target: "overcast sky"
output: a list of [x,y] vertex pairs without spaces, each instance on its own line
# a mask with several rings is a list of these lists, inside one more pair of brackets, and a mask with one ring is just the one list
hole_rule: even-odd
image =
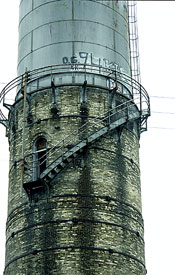
[[[150,94],[152,115],[148,122],[148,131],[142,134],[140,145],[141,178],[142,182],[142,192],[143,214],[145,227],[146,264],[149,275],[175,275],[174,261],[175,231],[174,213],[175,207],[175,182],[174,178],[175,164],[175,73],[174,65],[175,63],[175,1],[138,1],[138,26],[139,30],[141,74],[142,84]],[[18,38],[18,0],[1,0],[0,9],[0,89],[4,87],[2,83],[6,83],[16,77],[17,44]],[[8,170],[8,145],[4,127],[0,124],[0,174],[1,178],[0,201],[0,242],[1,246],[0,269],[0,274],[3,274],[4,265],[5,229],[7,202]]]

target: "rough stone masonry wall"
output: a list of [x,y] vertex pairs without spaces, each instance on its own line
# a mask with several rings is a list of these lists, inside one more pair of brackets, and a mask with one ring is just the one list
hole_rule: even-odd
[[[9,193],[6,252],[6,265],[4,275],[31,275],[82,274],[95,275],[99,274],[132,275],[142,275],[146,274],[144,262],[143,222],[141,212],[140,178],[138,150],[139,146],[137,123],[129,123],[105,136],[87,148],[59,175],[51,182],[49,192],[36,193],[31,202],[23,189],[23,197],[20,199],[21,181],[21,172],[20,163],[22,147],[23,100],[16,103],[10,115],[10,134],[9,138],[10,150]],[[88,120],[93,122],[93,117],[101,115],[109,109],[109,96],[108,91],[92,88],[87,88],[88,94],[88,103],[84,113],[81,108],[79,87],[56,88],[56,106],[60,115],[52,116],[51,109],[53,102],[52,90],[41,91],[30,96],[30,109],[32,120],[26,127],[25,144],[25,154],[31,154],[34,147],[34,142],[38,136],[44,136],[47,140],[49,148],[53,147],[69,133],[77,129]],[[28,174],[32,176],[32,163],[28,162]],[[53,161],[56,156],[56,152],[48,161]],[[83,138],[87,132],[77,138],[77,140]],[[79,116],[86,113],[89,118]],[[119,95],[121,102],[126,99]],[[28,160],[33,159],[29,156]]]

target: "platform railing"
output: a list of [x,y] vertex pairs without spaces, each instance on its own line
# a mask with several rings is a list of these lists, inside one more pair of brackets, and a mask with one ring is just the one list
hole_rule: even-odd
[[[93,87],[97,87],[105,89],[109,91],[116,88],[116,92],[122,94],[128,98],[134,100],[140,98],[136,103],[137,107],[141,114],[141,115],[146,113],[148,117],[150,113],[150,103],[148,94],[142,85],[134,79],[127,75],[119,71],[108,68],[95,65],[83,64],[63,64],[61,65],[57,65],[49,66],[33,70],[27,72],[27,93],[34,93],[42,89],[51,88],[51,82],[55,81],[54,82],[55,87],[66,86],[81,86],[86,79],[88,86]],[[11,107],[17,101],[23,99],[24,81],[24,73],[10,82],[4,87],[0,94],[0,122],[6,122],[6,127],[8,127],[8,113]]]

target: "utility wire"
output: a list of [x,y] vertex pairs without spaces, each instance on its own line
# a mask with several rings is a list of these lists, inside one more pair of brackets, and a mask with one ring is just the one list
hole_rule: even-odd
[[155,111],[151,111],[151,113],[163,114],[174,115],[175,115],[175,112],[169,112]]
[[175,100],[175,97],[161,96],[156,96],[152,95],[154,96],[150,96],[150,98],[154,98],[165,99],[170,99]]
[[162,127],[158,127],[154,126],[156,127],[152,126],[148,126],[148,129],[154,129],[167,130],[175,130],[175,128]]

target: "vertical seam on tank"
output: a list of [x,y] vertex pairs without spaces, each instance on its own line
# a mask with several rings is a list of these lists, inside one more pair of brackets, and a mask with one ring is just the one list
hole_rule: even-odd
[[[75,22],[74,17],[74,1],[72,0],[72,22]],[[74,54],[75,48],[74,41],[72,41],[72,56],[74,56],[75,52]],[[73,23],[73,25],[72,28],[74,25]]]
[[[116,47],[115,38],[115,30],[113,28],[113,46],[115,51],[116,51]],[[115,18],[114,12],[113,15],[113,22]],[[114,2],[112,2],[113,8],[114,11]]]
[[31,54],[33,51],[33,29],[31,32]]

